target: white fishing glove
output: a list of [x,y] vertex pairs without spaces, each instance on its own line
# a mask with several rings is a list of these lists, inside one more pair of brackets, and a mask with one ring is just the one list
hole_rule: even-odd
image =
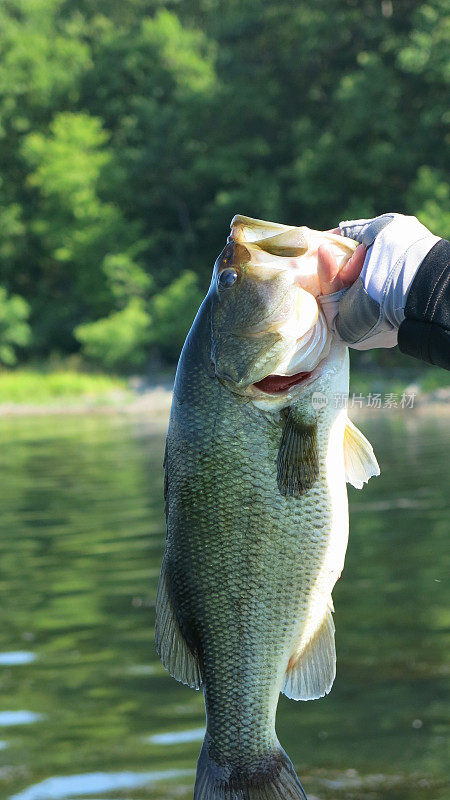
[[404,318],[404,311],[409,290],[422,261],[439,239],[414,217],[393,213],[387,213],[372,219],[353,220],[340,222],[339,227],[342,234],[365,245],[368,249],[360,276],[349,289],[320,297],[320,302],[330,327],[346,344],[360,351],[380,347],[392,347],[397,344],[398,328]]

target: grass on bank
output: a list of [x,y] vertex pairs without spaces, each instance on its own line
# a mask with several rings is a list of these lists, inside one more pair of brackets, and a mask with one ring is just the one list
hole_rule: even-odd
[[420,365],[416,371],[400,369],[381,369],[365,370],[360,368],[350,369],[350,392],[356,393],[360,392],[365,395],[376,392],[388,392],[400,394],[405,391],[413,391],[417,394],[423,395],[431,393],[437,390],[450,387],[450,372],[427,364]]
[[127,381],[118,377],[101,374],[92,374],[69,369],[53,371],[47,371],[35,369],[20,368],[12,371],[0,370],[0,404],[49,405],[61,401],[71,401],[79,399],[93,399],[97,401],[106,400],[117,392],[125,392],[128,388]]
[[[0,404],[23,405],[30,406],[72,404],[80,400],[95,404],[121,402],[126,398],[131,399],[136,392],[127,378],[101,373],[93,373],[69,366],[61,366],[55,369],[50,365],[44,365],[33,367],[25,367],[12,370],[0,370]],[[359,366],[350,370],[350,393],[366,395],[375,392],[384,392],[401,393],[412,388],[419,394],[426,394],[445,387],[450,387],[450,372],[438,368],[425,365],[415,373],[398,369],[363,369]],[[157,375],[168,386],[173,376],[173,369]],[[145,379],[138,379],[136,384],[147,384],[150,389],[153,381],[149,377]]]

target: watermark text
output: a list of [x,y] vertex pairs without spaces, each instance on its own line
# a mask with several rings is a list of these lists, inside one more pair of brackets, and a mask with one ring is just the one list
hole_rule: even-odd
[[329,396],[321,392],[313,392],[312,399],[312,405],[314,409],[319,409],[330,405],[334,408],[338,409],[345,408],[372,408],[379,409],[383,408],[392,409],[413,409],[416,397],[416,393],[412,392],[392,393],[394,392],[380,393],[374,393],[370,392],[365,395],[361,393],[334,393]]

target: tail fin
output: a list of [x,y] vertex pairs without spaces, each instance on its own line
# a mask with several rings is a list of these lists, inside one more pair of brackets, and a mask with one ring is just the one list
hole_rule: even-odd
[[231,762],[219,764],[210,756],[212,741],[207,733],[200,755],[197,768],[197,775],[194,792],[194,800],[307,800],[306,796],[289,758],[280,746],[257,763],[246,767],[235,767]]

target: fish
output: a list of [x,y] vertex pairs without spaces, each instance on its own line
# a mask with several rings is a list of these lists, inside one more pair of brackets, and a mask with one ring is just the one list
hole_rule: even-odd
[[336,669],[332,590],[343,568],[348,536],[347,481],[359,488],[380,470],[371,445],[347,417],[349,366],[347,347],[331,332],[318,299],[317,248],[325,243],[343,265],[358,243],[334,234],[235,215],[226,245],[215,262],[211,283],[184,344],[177,369],[164,459],[167,535],[156,601],[155,641],[162,664],[175,679],[205,694],[206,731],[198,762],[193,800],[298,800],[306,796],[292,763],[276,737],[275,718],[280,692],[295,700],[317,699],[330,692]]

